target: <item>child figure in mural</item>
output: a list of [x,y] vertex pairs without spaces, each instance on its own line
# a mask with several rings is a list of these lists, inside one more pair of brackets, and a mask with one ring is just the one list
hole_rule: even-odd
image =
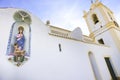
[[18,29],[18,34],[14,37],[16,38],[14,46],[14,61],[17,62],[23,62],[24,60],[25,51],[24,48],[25,38],[23,33],[24,29],[21,25]]
[[15,43],[14,46],[14,61],[17,62],[23,62],[24,61],[24,57],[25,51],[24,50],[20,50],[17,43]]

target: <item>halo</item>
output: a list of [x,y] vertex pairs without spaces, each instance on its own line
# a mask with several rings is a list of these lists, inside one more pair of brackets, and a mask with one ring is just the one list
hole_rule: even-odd
[[18,30],[20,30],[24,31],[24,30],[23,26],[19,26]]

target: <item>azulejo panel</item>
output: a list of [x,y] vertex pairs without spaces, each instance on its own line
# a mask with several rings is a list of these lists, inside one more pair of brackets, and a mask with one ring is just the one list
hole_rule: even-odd
[[17,66],[23,65],[23,63],[24,63],[29,59],[30,55],[30,50],[31,44],[30,46],[31,42],[31,29],[30,25],[31,23],[31,19],[29,14],[23,11],[19,11],[14,14],[15,23],[13,23],[12,27],[11,27],[9,39],[7,49],[7,53],[8,59],[9,61]]

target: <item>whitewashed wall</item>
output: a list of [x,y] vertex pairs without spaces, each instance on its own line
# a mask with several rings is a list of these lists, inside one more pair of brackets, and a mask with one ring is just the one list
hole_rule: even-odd
[[[14,12],[18,9],[13,9],[9,8],[7,9],[0,9],[0,18],[1,16],[0,23],[0,37],[1,35],[0,42],[0,80],[95,80],[92,69],[89,59],[88,52],[91,51],[95,57],[99,71],[101,75],[102,80],[110,80],[111,78],[106,65],[104,58],[106,56],[112,56],[110,55],[114,53],[113,52],[110,48],[106,46],[102,46],[94,44],[86,43],[78,41],[61,38],[49,35],[48,32],[49,32],[49,28],[38,19],[37,17],[30,14],[32,18],[31,31],[31,55],[29,60],[23,65],[19,67],[18,67],[14,65],[8,61],[6,53],[9,36],[9,34],[12,24],[14,23],[13,16]],[[59,52],[59,48],[58,46],[59,42],[61,44],[62,52]]]
[[105,45],[107,45],[112,48],[110,49],[113,50],[113,53],[108,53],[112,56],[110,57],[112,64],[112,66],[114,70],[116,75],[119,76],[120,76],[120,62],[119,61],[120,53],[117,46],[116,45],[115,39],[112,38],[114,38],[114,34],[110,33],[114,31],[114,29],[109,29],[111,30],[107,31],[96,37],[96,42],[98,42],[98,40],[102,38],[104,41]]

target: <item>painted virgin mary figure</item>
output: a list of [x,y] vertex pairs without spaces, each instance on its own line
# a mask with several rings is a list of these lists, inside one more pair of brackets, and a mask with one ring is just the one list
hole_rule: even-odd
[[14,61],[17,62],[23,62],[24,60],[25,51],[24,48],[25,38],[23,33],[24,29],[21,25],[18,29],[18,34],[14,37],[16,38],[14,46]]
[[19,49],[22,50],[24,49],[25,38],[23,33],[24,29],[21,25],[18,29],[19,32],[18,33],[16,36],[16,42],[18,46]]

